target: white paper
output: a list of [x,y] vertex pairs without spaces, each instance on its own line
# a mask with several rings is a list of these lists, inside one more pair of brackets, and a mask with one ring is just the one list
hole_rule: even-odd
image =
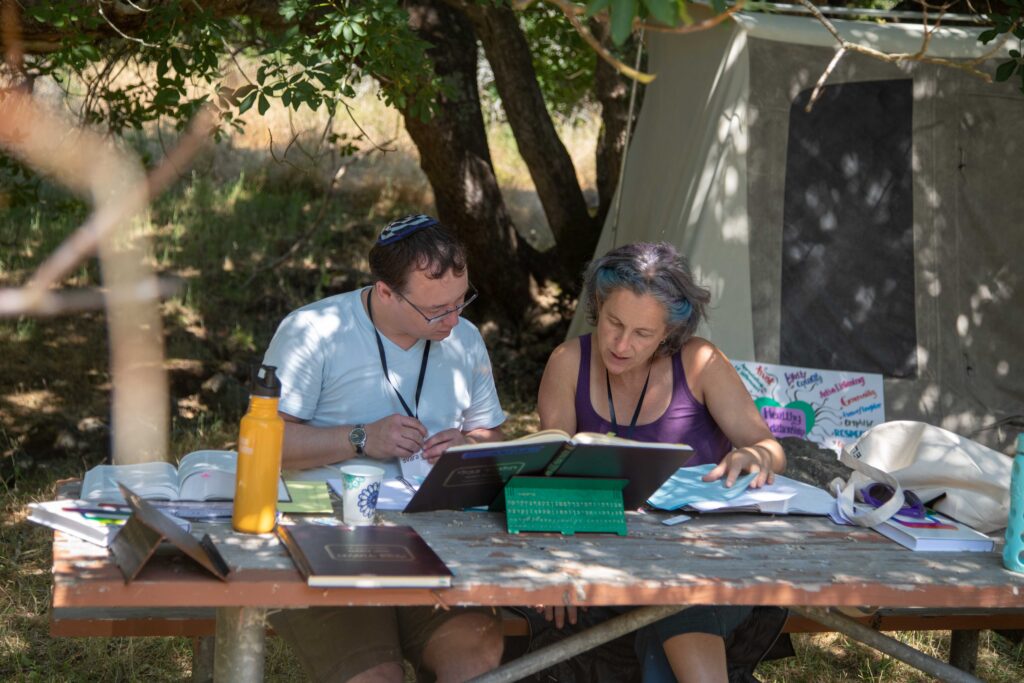
[[696,504],[689,506],[700,511],[723,510],[745,507],[755,507],[760,511],[766,513],[793,514],[804,514],[829,516],[834,507],[834,499],[827,491],[777,474],[774,483],[758,489],[748,489],[742,495],[725,502],[716,502]]
[[[378,495],[377,510],[403,511],[415,493],[415,489],[400,479],[394,478],[386,478],[382,482]],[[341,479],[328,479],[327,483],[338,498],[343,499],[343,485]]]
[[411,484],[418,487],[430,472],[432,465],[425,460],[421,449],[407,458],[399,458],[399,463],[402,477]]

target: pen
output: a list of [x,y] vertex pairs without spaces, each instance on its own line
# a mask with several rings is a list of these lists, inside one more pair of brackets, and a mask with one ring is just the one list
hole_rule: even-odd
[[398,475],[396,479],[408,488],[411,492],[415,494],[417,492],[417,488],[412,485],[411,483],[402,476]]

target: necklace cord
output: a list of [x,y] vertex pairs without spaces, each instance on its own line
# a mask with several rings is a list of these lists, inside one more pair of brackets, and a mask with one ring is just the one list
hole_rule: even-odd
[[426,340],[422,356],[422,360],[415,392],[414,407],[415,411],[411,410],[401,393],[390,378],[385,351],[382,340],[373,320],[371,296],[373,292],[372,287],[367,294],[367,313],[374,331],[381,365],[384,376],[398,398],[403,408],[408,416],[418,419],[418,405],[424,383],[431,343],[430,340]]

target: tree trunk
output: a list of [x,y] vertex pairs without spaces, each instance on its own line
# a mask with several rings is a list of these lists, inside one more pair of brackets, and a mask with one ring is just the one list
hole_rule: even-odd
[[530,49],[515,13],[508,5],[465,3],[460,0],[449,0],[461,6],[473,24],[493,71],[496,85],[521,155],[528,168],[557,244],[558,261],[574,281],[584,265],[591,257],[599,235],[599,227],[590,214],[571,158],[554,127],[534,71]]
[[428,52],[438,75],[451,85],[450,96],[439,96],[435,118],[425,122],[403,109],[406,127],[420,153],[420,164],[433,187],[439,218],[456,232],[467,248],[471,274],[478,273],[474,283],[481,292],[481,305],[517,327],[532,302],[529,289],[529,277],[520,259],[520,241],[499,189],[489,152],[477,85],[477,43],[472,27],[466,17],[440,0],[409,0],[404,5],[410,14],[410,24],[419,36],[433,45]]
[[[595,95],[602,106],[602,125],[596,147],[596,169],[599,203],[596,217],[600,226],[604,225],[615,192],[626,147],[627,133],[631,124],[629,120],[629,101],[632,81],[622,75],[604,60],[595,55]],[[592,19],[588,26],[595,36],[606,48],[615,49],[611,42],[609,26],[604,22]],[[637,40],[634,34],[619,51],[627,63],[632,64],[637,46]],[[639,112],[644,86],[639,86],[634,111]]]

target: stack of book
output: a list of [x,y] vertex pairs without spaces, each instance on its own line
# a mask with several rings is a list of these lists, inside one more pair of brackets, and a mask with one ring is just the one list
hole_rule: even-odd
[[976,552],[987,552],[993,550],[995,544],[991,538],[961,523],[929,510],[923,518],[918,518],[896,515],[872,528],[886,537],[912,550],[939,552],[967,551]]
[[[131,515],[131,509],[125,504],[98,504],[91,501],[66,499],[34,503],[29,503],[29,521],[51,528],[100,546],[109,547],[115,536]],[[173,516],[172,520],[187,532],[191,528],[188,521]]]
[[[986,535],[966,525],[946,517],[929,509],[925,509],[924,517],[912,517],[898,514],[871,528],[884,536],[912,550],[936,552],[988,552],[994,550],[994,541]],[[838,524],[853,524],[841,511],[838,505],[834,505],[829,517]],[[855,512],[860,512],[867,507],[860,503],[854,503]]]

